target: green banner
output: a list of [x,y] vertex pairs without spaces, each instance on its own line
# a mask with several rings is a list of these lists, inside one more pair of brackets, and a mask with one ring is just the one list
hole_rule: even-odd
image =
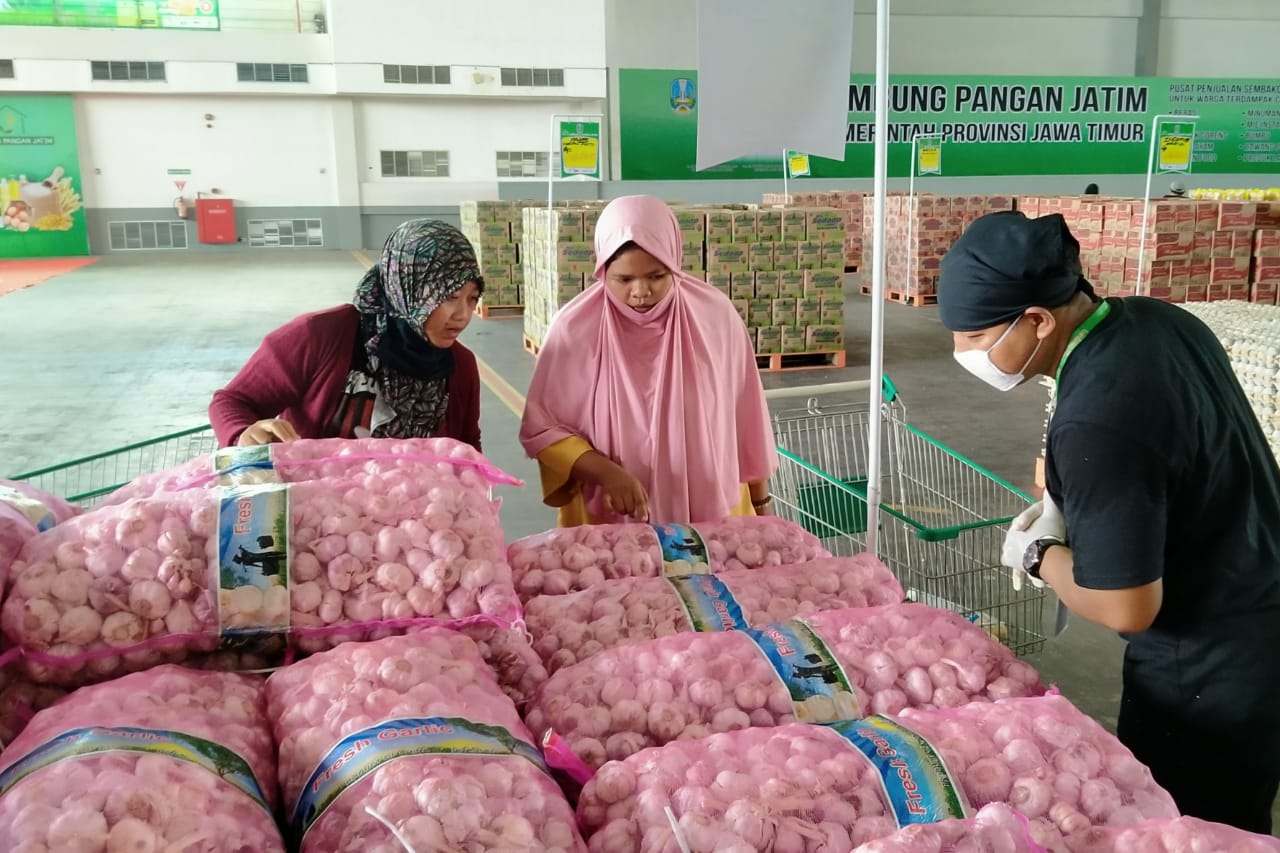
[[95,2],[91,0],[0,0],[0,26],[40,26],[118,28],[145,28],[218,30],[220,26],[218,0],[110,0]]
[[[1280,174],[1280,81],[1273,79],[1184,79],[1156,78],[944,76],[902,75],[890,81],[889,175],[906,178],[911,172],[911,141],[918,133],[940,136],[946,151],[947,176],[1143,174],[1147,169],[1152,119],[1159,114],[1198,114],[1191,159],[1195,173]],[[619,73],[620,142],[623,180],[782,178],[782,165],[777,154],[767,153],[695,172],[698,100],[696,71],[622,68]],[[867,178],[872,176],[874,127],[874,79],[868,75],[850,76],[846,157],[843,162],[811,157],[811,175],[820,178]]]
[[561,157],[560,178],[579,176],[599,179],[601,175],[600,160],[600,122],[560,121],[559,126]]
[[81,180],[72,98],[68,96],[0,95],[0,258],[50,257],[89,254],[87,226],[81,198]]

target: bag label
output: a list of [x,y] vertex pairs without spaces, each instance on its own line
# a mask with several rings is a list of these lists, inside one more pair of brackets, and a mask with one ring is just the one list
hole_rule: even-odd
[[679,598],[693,631],[702,632],[744,630],[750,627],[744,618],[743,611],[728,587],[718,576],[708,574],[666,578]]
[[710,574],[711,570],[708,550],[702,536],[693,526],[681,524],[652,525],[661,548],[663,563],[663,575],[670,577],[679,577],[697,574]]
[[942,758],[925,738],[906,727],[882,715],[874,715],[861,720],[836,722],[827,726],[839,734],[868,759],[880,776],[882,787],[899,827],[937,822],[946,819],[966,817],[966,803],[962,792]]
[[180,732],[129,727],[84,727],[70,730],[39,746],[0,772],[0,797],[33,773],[58,762],[108,752],[131,752],[163,755],[200,766],[245,793],[270,814],[271,810],[248,761],[222,745]]
[[273,451],[275,444],[222,448],[213,453],[213,465],[218,485],[231,486],[283,482],[275,468]]
[[824,642],[807,623],[798,619],[757,628],[749,628],[745,630],[774,668],[785,687],[789,690],[795,709],[797,720],[804,723],[825,723],[859,718],[861,714],[856,694],[841,666]]
[[537,748],[517,738],[501,727],[485,725],[458,718],[433,717],[395,719],[355,732],[339,741],[322,759],[307,781],[290,819],[293,836],[301,841],[323,814],[346,790],[383,765],[402,757],[435,755],[516,756],[527,760],[549,776],[549,770]]
[[264,484],[219,490],[218,564],[219,568],[219,626],[224,648],[274,650],[290,626],[289,568],[289,487],[284,484]]
[[38,532],[44,532],[56,525],[57,519],[45,504],[20,492],[12,487],[0,485],[0,501],[9,505],[24,516]]

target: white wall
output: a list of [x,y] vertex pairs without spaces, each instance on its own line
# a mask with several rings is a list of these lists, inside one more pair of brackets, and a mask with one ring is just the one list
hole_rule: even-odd
[[[892,73],[1099,75],[1133,73],[1136,27],[1143,0],[912,0],[894,0],[890,31]],[[697,61],[696,0],[606,0],[609,67],[694,68]],[[855,19],[853,73],[871,73],[874,68],[874,3],[868,0],[858,3]],[[805,21],[801,4],[797,5],[797,22],[820,26],[818,21]]]
[[[380,0],[329,0],[335,59],[339,63],[382,63],[476,65],[602,69],[606,67],[603,0]],[[645,0],[631,0],[641,6]]]
[[[497,198],[496,151],[549,151],[551,117],[556,114],[594,114],[602,112],[603,104],[599,101],[505,101],[498,103],[468,99],[365,98],[355,102],[356,162],[360,175],[362,203],[366,206],[389,206],[423,204],[453,204],[469,198]],[[442,150],[450,152],[450,178],[382,178],[381,174],[381,150]],[[545,181],[529,179],[531,196],[545,193]]]
[[1200,0],[1165,0],[1159,51],[1159,74],[1166,76],[1201,77],[1259,77],[1280,78],[1280,3],[1275,0],[1215,0],[1211,3]]
[[[215,97],[199,98],[129,95],[84,95],[76,99],[80,157],[87,205],[96,208],[166,207],[176,194],[168,168],[192,169],[186,195],[216,187],[243,206],[326,206],[338,203],[330,100],[318,98]],[[207,129],[203,116],[207,112],[216,116]]]

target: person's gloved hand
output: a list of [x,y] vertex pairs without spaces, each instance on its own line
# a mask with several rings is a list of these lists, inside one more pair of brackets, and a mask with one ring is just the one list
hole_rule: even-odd
[[1046,491],[1043,499],[1030,507],[1014,519],[1007,534],[1002,551],[1002,564],[1012,571],[1012,579],[1015,590],[1021,590],[1025,578],[1030,580],[1037,588],[1044,588],[1044,581],[1028,576],[1023,567],[1026,552],[1033,543],[1042,538],[1051,537],[1066,542],[1066,528],[1065,519]]

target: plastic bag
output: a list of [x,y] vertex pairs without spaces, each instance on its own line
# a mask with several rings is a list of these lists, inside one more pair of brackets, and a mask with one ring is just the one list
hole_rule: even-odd
[[390,469],[349,478],[162,494],[88,512],[30,540],[14,570],[14,583],[0,617],[7,639],[22,647],[31,677],[46,683],[77,684],[221,649],[240,656],[238,668],[262,667],[274,663],[287,640],[304,653],[430,623],[512,625],[520,618],[495,507],[482,484],[470,484],[449,465],[431,471]]
[[390,826],[416,851],[447,849],[537,850],[576,851],[585,847],[575,829],[573,811],[547,772],[513,704],[500,692],[473,643],[462,634],[433,628],[369,643],[347,643],[272,674],[266,689],[278,747],[286,821],[302,853],[404,853]]
[[[773,728],[752,728],[654,747],[603,766],[584,787],[577,811],[591,851],[675,848],[675,834],[664,810],[669,808],[693,853],[769,849],[805,849],[806,843],[822,843],[832,850],[849,850],[915,823],[931,824],[972,814],[990,802],[1041,809],[1027,794],[1049,800],[1042,817],[1029,819],[1029,832],[1037,845],[1063,850],[1062,832],[1079,832],[1094,820],[1118,827],[1177,815],[1171,796],[1156,785],[1147,770],[1112,736],[1058,695],[975,704],[948,710],[908,710],[892,718],[881,716],[827,725],[795,724]],[[1090,818],[1077,809],[1098,805],[1101,779],[1112,783],[1122,805]],[[1080,762],[1097,763],[1098,775],[1077,774],[1058,765],[1074,768]]]
[[6,587],[11,565],[18,557],[25,543],[40,532],[47,530],[77,514],[78,509],[65,501],[22,482],[0,480],[0,591]]
[[162,471],[143,475],[109,495],[104,505],[119,504],[132,499],[150,497],[163,492],[183,491],[188,489],[353,477],[365,473],[380,473],[397,469],[404,470],[445,464],[451,466],[466,478],[468,469],[473,473],[472,482],[476,485],[498,484],[521,485],[519,480],[499,470],[470,445],[449,438],[405,439],[304,439],[258,446],[225,448]]
[[79,691],[37,715],[0,758],[0,848],[13,853],[40,851],[120,850],[281,851],[285,849],[273,818],[276,798],[274,751],[259,678],[166,666]]
[[[905,707],[954,707],[973,701],[1044,693],[1037,672],[960,615],[915,603],[818,612],[796,621],[731,632],[682,634],[620,646],[558,671],[542,686],[527,710],[525,720],[537,737],[552,729],[592,769],[649,747],[752,726],[767,727],[797,722],[822,723],[900,711]],[[558,752],[549,760],[572,773],[571,758]]]
[[785,620],[825,610],[883,605],[902,601],[903,590],[889,570],[872,555],[863,554],[850,558],[822,558],[808,563],[676,578],[629,578],[598,584],[581,591],[560,596],[538,596],[525,602],[524,617],[535,646],[549,673],[619,645],[689,631],[721,631]]
[[871,841],[857,847],[854,853],[916,853],[920,851],[1000,851],[1004,853],[1048,853],[1030,837],[1027,819],[1006,805],[993,803],[983,807],[972,818],[944,820],[936,823],[911,825],[883,838]]
[[830,555],[815,536],[798,526],[774,517],[734,517],[720,522],[695,525],[654,525],[634,524],[592,525],[554,530],[512,542],[507,553],[522,601],[537,595],[559,595],[592,587],[603,580],[630,577],[678,576],[802,563]]
[[952,771],[963,775],[967,794],[975,808],[990,802],[1006,802],[1030,820],[1030,831],[1036,842],[1048,848],[1060,847],[1062,838],[1094,826],[1132,826],[1148,819],[1177,817],[1177,809],[1170,795],[1156,784],[1149,771],[1114,737],[1059,694],[1032,699],[1012,699],[989,705],[976,704],[935,713],[906,708],[895,718],[933,743]]
[[0,667],[0,747],[9,744],[26,726],[37,712],[49,707],[68,694],[67,689],[55,686],[37,684],[29,678],[19,663],[12,662]]
[[1238,853],[1275,853],[1280,850],[1280,839],[1247,832],[1233,827],[1189,817],[1179,817],[1175,819],[1148,821],[1129,828],[1109,827],[1095,827],[1066,837],[1064,849],[1070,853],[1170,853],[1191,853],[1195,851],[1206,851]]

